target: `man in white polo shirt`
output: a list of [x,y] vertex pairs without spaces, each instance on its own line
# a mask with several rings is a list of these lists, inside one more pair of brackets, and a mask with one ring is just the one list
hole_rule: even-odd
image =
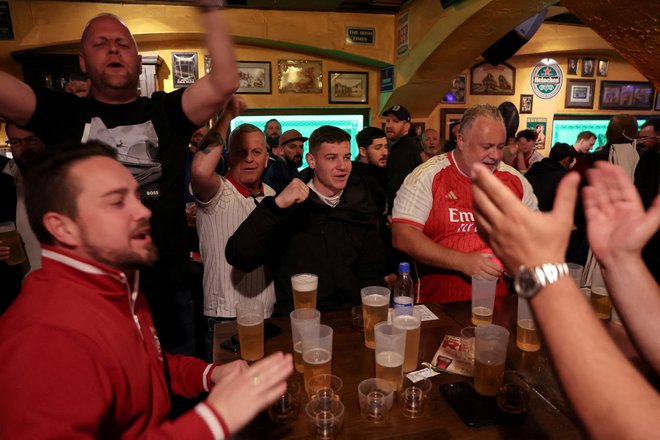
[[243,272],[229,265],[225,257],[225,246],[228,239],[264,197],[276,193],[268,186],[263,184],[260,179],[266,167],[268,153],[263,133],[259,128],[249,124],[241,124],[229,135],[228,173],[226,177],[219,176],[214,170],[221,159],[224,142],[221,134],[226,133],[231,120],[245,108],[245,102],[236,95],[228,105],[219,122],[214,126],[200,143],[199,150],[193,159],[191,175],[191,187],[198,204],[197,225],[200,241],[200,251],[204,265],[204,315],[209,317],[209,329],[211,333],[217,318],[235,318],[235,306],[242,298],[253,298],[263,302],[265,318],[271,316],[275,299],[275,292],[271,278],[262,266],[250,272]]

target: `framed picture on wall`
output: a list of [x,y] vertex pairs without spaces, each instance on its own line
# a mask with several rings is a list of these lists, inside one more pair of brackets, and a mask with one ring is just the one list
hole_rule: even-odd
[[368,103],[368,72],[331,72],[329,74],[329,89],[328,93],[329,103]]
[[256,62],[238,61],[239,81],[239,88],[236,93],[251,94],[271,94],[271,62]]
[[575,58],[568,58],[568,62],[567,73],[569,75],[577,75],[579,60],[577,57]]
[[465,104],[465,98],[466,76],[465,74],[458,74],[452,82],[452,88],[443,96],[441,101],[442,103],[459,104]]
[[599,109],[625,110],[629,109],[650,110],[653,104],[653,99],[654,93],[652,84],[648,82],[605,81],[601,82]]
[[461,120],[463,113],[468,109],[464,108],[442,108],[440,116],[440,139],[449,139],[450,133],[450,125]]
[[476,95],[515,95],[515,68],[507,63],[504,63],[494,66],[487,62],[482,62],[471,67],[471,76],[470,93]]
[[524,114],[531,114],[532,112],[533,100],[533,95],[523,95],[521,94],[520,100],[519,113]]
[[197,52],[172,52],[173,88],[183,88],[192,85],[198,78],[198,56]]
[[600,59],[598,63],[598,65],[597,76],[602,77],[606,77],[608,72],[608,67],[609,61],[604,59]]
[[279,93],[322,93],[323,88],[322,77],[322,61],[318,60],[278,60]]
[[594,75],[594,67],[595,59],[593,58],[583,58],[582,61],[582,65],[581,76],[584,77],[593,77]]
[[565,98],[565,108],[585,108],[592,109],[594,105],[595,80],[581,79],[567,79],[566,93]]

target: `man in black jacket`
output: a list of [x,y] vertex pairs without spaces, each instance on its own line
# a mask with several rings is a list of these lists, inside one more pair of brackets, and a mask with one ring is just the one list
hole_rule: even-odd
[[533,164],[525,175],[525,176],[532,186],[535,194],[538,200],[538,206],[540,211],[550,211],[552,208],[557,188],[561,180],[567,173],[575,161],[576,152],[571,146],[565,143],[556,143],[550,151],[549,157],[545,158],[540,161]]
[[275,284],[277,300],[274,314],[282,315],[293,310],[291,276],[298,273],[313,273],[318,275],[317,307],[321,312],[352,307],[360,303],[360,288],[371,285],[384,285],[385,263],[378,227],[378,212],[359,176],[351,175],[350,135],[337,127],[323,126],[314,131],[309,140],[309,152],[306,158],[311,167],[296,178],[276,197],[266,197],[248,217],[229,240],[225,250],[228,263],[247,273],[265,262],[270,262]]
[[398,190],[407,176],[422,162],[419,145],[413,138],[408,135],[410,127],[411,117],[409,112],[404,106],[396,105],[383,112],[382,116],[385,117],[385,131],[389,144],[389,155],[387,169],[387,195],[389,210],[390,214],[392,208],[394,199]]

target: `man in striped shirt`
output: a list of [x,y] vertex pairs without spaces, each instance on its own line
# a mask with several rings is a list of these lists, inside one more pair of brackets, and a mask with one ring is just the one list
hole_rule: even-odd
[[461,121],[456,150],[432,158],[417,168],[407,177],[398,193],[394,203],[392,232],[394,246],[416,259],[419,278],[418,293],[419,302],[442,302],[468,300],[471,296],[471,276],[479,274],[499,277],[497,295],[505,295],[507,290],[502,277],[502,267],[492,254],[492,250],[478,237],[472,209],[471,172],[473,163],[480,163],[486,166],[503,182],[531,209],[537,210],[537,200],[530,185],[523,176],[511,167],[501,162],[506,135],[503,119],[497,108],[489,105],[478,105],[466,111]]
[[215,171],[217,163],[221,160],[224,143],[221,133],[226,133],[231,120],[245,108],[243,99],[235,96],[228,105],[220,120],[200,143],[199,150],[193,159],[192,168],[191,187],[198,204],[197,224],[200,241],[200,251],[204,265],[204,315],[209,317],[209,332],[212,340],[213,324],[220,318],[234,318],[236,303],[245,298],[257,299],[264,303],[264,318],[271,317],[275,300],[275,293],[271,277],[262,265],[251,272],[244,272],[229,265],[225,257],[225,246],[228,239],[266,195],[275,195],[274,191],[260,180],[269,157],[262,130],[250,124],[239,125],[230,135],[228,159],[229,171],[226,177],[219,176]]

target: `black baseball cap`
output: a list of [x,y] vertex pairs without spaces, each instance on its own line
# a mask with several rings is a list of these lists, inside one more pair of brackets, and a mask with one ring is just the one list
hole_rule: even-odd
[[391,114],[397,117],[397,119],[409,122],[411,121],[411,117],[409,111],[404,107],[399,105],[395,105],[383,112],[381,116],[386,116]]
[[379,128],[368,126],[359,132],[356,136],[356,140],[358,147],[367,147],[372,143],[374,139],[384,138],[386,135],[384,131]]

